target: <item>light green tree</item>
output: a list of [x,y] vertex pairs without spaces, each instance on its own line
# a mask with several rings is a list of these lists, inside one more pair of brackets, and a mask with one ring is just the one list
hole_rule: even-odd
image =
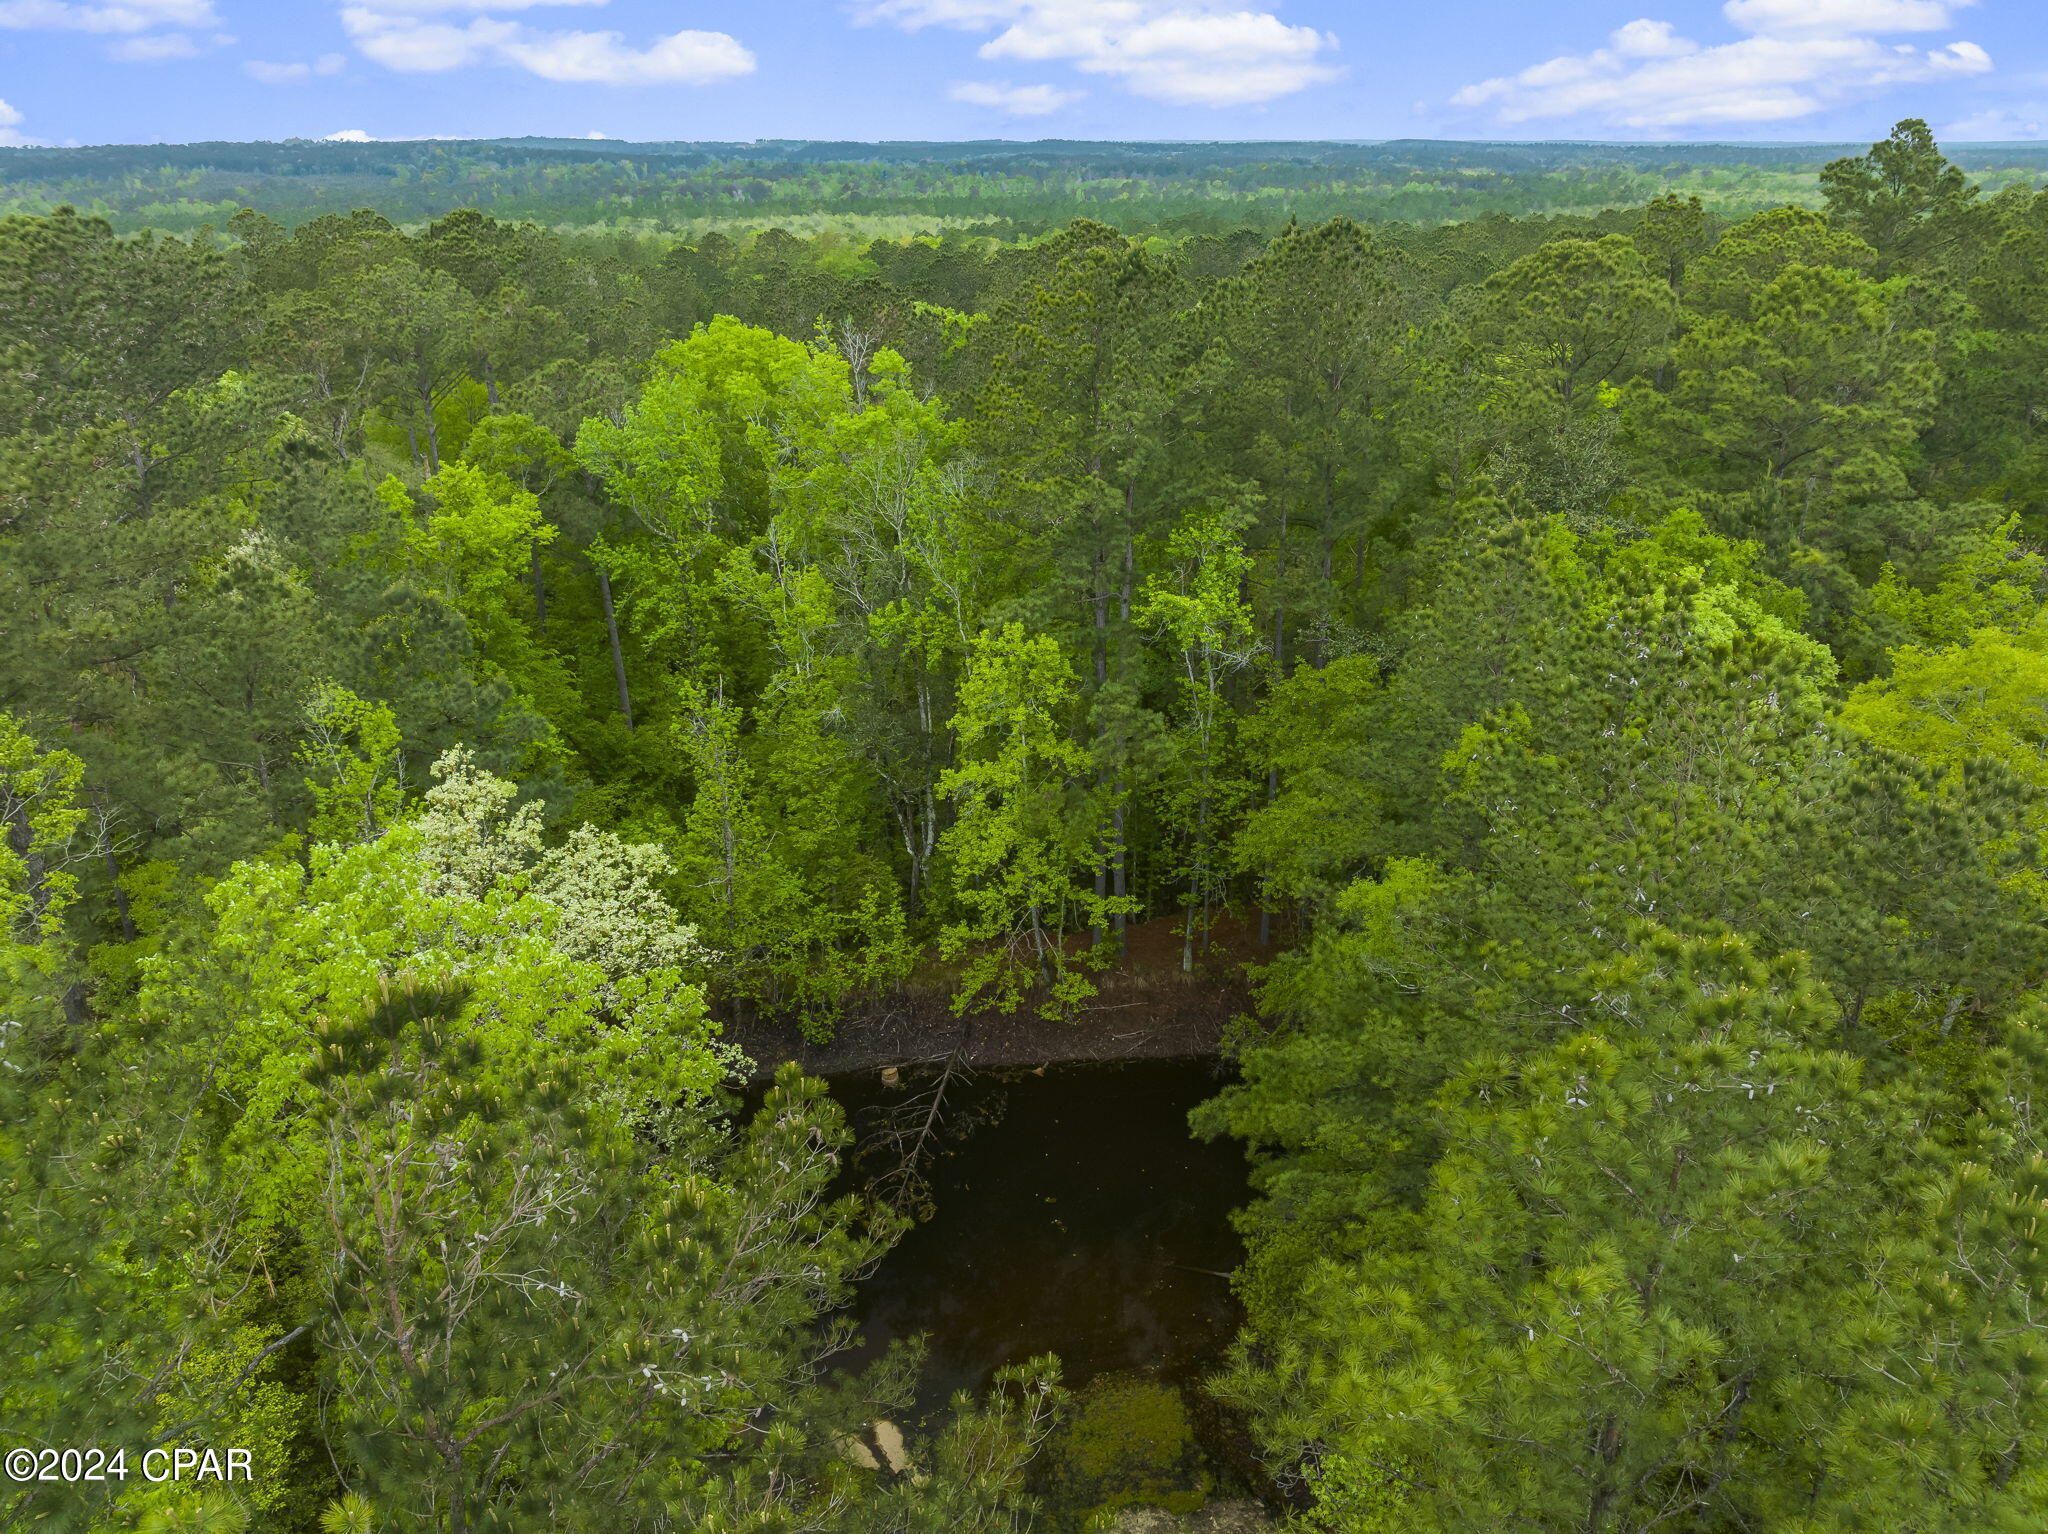
[[368,702],[335,683],[318,687],[307,703],[307,735],[297,756],[309,772],[306,783],[315,805],[307,835],[314,841],[344,844],[372,840],[396,819],[404,796],[403,759],[397,725],[388,705]]
[[939,839],[959,916],[941,930],[940,952],[966,961],[953,1003],[959,1012],[985,999],[1012,1012],[1037,988],[1041,1014],[1071,1018],[1096,991],[1087,974],[1106,961],[1094,948],[1070,951],[1074,936],[1132,904],[1096,892],[1094,875],[1107,855],[1101,837],[1102,808],[1086,790],[1091,757],[1068,732],[1077,679],[1056,641],[1013,623],[977,638],[952,722],[961,755],[937,786],[956,806],[956,821]]
[[[1892,653],[1890,674],[1860,685],[1843,702],[1839,718],[1848,729],[1932,768],[1950,793],[1965,792],[1971,775],[1986,761],[1998,763],[2033,791],[2025,826],[2036,843],[2048,830],[2048,676],[2048,632],[2039,620],[2023,631],[1980,630],[1961,643],[1938,649],[1904,648]],[[2036,901],[2048,900],[2048,889],[2035,859],[2017,842],[2001,851],[2010,879],[2031,890]]]
[[1250,790],[1237,750],[1226,691],[1236,675],[1251,663],[1260,646],[1243,592],[1251,561],[1241,542],[1246,515],[1211,511],[1188,517],[1167,541],[1173,574],[1148,580],[1133,620],[1158,632],[1176,655],[1180,701],[1163,798],[1163,818],[1177,847],[1177,876],[1183,887],[1182,969],[1191,972],[1197,951],[1206,947],[1215,910],[1227,900],[1232,871],[1225,847]]

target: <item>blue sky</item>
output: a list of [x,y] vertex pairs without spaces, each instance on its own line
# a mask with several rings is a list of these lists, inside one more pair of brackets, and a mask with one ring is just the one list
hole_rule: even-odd
[[1927,116],[1950,140],[2048,137],[2047,0],[157,0],[0,0],[0,142],[93,143],[313,137],[605,136],[630,139],[883,138],[1521,138],[1869,140],[1901,115]]

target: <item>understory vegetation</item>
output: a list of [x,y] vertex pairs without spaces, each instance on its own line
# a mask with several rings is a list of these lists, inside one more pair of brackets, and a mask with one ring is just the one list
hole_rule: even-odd
[[1194,1121],[1253,1155],[1242,1338],[1213,1392],[1250,1425],[1278,1503],[1319,1533],[2029,1531],[2048,1507],[2042,832],[2048,825],[2048,190],[1979,187],[1912,122],[1817,174],[1812,202],[1748,211],[1623,180],[1584,215],[1378,225],[1348,219],[912,235],[574,232],[459,210],[412,229],[370,210],[133,235],[67,205],[0,219],[0,1431],[8,1445],[249,1448],[255,1479],[208,1490],[142,1480],[0,1487],[0,1527],[88,1531],[1015,1531],[1047,1494],[1106,1509],[1185,1498],[1186,1403],[1139,1376],[1069,1394],[1051,1357],[1011,1368],[915,1427],[902,1474],[847,1446],[917,1395],[917,1346],[844,1370],[845,1300],[904,1224],[840,1173],[850,1131],[824,1085],[789,1066],[749,1096],[734,1029],[789,1024],[815,1042],[909,989],[1092,1030],[1136,924],[1171,924],[1174,972],[1213,984],[1256,942],[1255,1009],[1229,1035],[1236,1076]]

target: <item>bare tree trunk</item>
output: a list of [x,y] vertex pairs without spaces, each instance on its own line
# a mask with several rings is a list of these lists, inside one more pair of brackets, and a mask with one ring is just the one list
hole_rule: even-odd
[[108,873],[124,942],[135,942],[137,932],[132,917],[131,903],[127,892],[120,882],[120,866],[109,827],[110,819],[103,797],[95,788],[91,793],[97,814],[102,856]]

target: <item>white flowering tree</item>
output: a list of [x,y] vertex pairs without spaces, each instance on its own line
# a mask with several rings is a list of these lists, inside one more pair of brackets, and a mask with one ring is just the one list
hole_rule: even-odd
[[321,1408],[353,1510],[373,1512],[372,1528],[598,1527],[654,1527],[667,1507],[724,1495],[700,1461],[805,1378],[810,1323],[888,1236],[887,1225],[856,1234],[853,1205],[827,1201],[843,1127],[822,1087],[791,1074],[737,1138],[719,1129],[712,1096],[734,1065],[706,1017],[700,979],[711,959],[660,894],[661,854],[585,827],[548,847],[540,809],[458,751],[442,759],[418,810],[370,839],[314,846],[304,864],[280,859],[239,864],[208,897],[216,922],[202,950],[149,965],[140,1005],[156,1031],[138,1058],[163,1079],[205,1080],[222,1150],[189,1167],[190,1202],[208,1211],[211,1236],[281,1295],[275,1333],[302,1332],[320,1362]]

